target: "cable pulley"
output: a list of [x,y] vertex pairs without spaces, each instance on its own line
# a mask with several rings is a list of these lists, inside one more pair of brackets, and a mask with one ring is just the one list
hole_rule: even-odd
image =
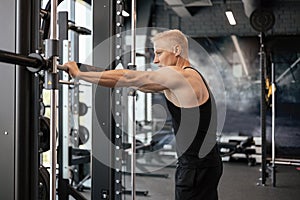
[[256,31],[261,32],[265,32],[269,30],[274,26],[275,22],[275,17],[272,11],[271,10],[263,9],[257,9],[255,10],[254,10],[250,17],[250,23],[251,25]]

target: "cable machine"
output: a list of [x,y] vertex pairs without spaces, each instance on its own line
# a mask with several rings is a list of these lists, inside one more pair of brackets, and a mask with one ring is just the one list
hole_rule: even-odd
[[[59,43],[57,35],[57,6],[62,0],[57,1],[53,0],[49,1],[45,10],[41,9],[40,4],[35,1],[15,1],[8,13],[17,16],[15,29],[18,36],[16,41],[18,48],[17,50],[11,48],[11,52],[0,50],[0,62],[17,65],[14,69],[6,71],[5,76],[10,73],[17,74],[10,80],[16,89],[8,88],[14,100],[10,100],[10,105],[4,105],[11,110],[16,111],[14,114],[9,116],[3,125],[5,136],[2,141],[6,142],[12,148],[10,159],[13,163],[9,166],[7,171],[11,171],[10,179],[3,179],[4,185],[8,184],[9,189],[1,191],[1,199],[56,199],[57,195],[56,190],[57,161],[56,134],[58,119],[58,87],[59,83],[71,84],[68,82],[59,81],[57,65],[57,61],[59,54]],[[50,91],[50,117],[49,121],[40,116],[44,109],[42,105],[40,94],[41,92],[41,82],[44,83],[42,87]],[[50,148],[50,174],[45,167],[39,167],[40,163],[39,153],[49,150]],[[40,15],[43,20],[42,28],[44,32],[40,36]],[[85,199],[77,193],[74,192],[76,199]],[[41,47],[41,39],[45,40],[45,48]],[[14,46],[16,45],[13,39],[7,41]],[[13,129],[5,128],[8,126],[17,128]],[[24,56],[29,52],[36,52],[31,54]],[[1,155],[2,160],[8,159]],[[1,87],[1,92],[8,93],[8,91],[2,91]],[[2,151],[7,153],[7,148]],[[9,146],[3,145],[4,149]],[[3,35],[5,39],[10,38]],[[6,138],[11,141],[6,141]]]
[[[58,57],[64,57],[60,52],[65,50],[61,47],[67,42],[58,40],[57,29],[57,6],[63,0],[50,0],[47,6],[47,10],[41,10],[40,5],[29,1],[16,1],[20,24],[18,20],[20,41],[25,41],[24,36],[34,35],[38,42],[45,40],[45,47],[33,42],[31,49],[21,43],[19,47],[27,47],[16,52],[0,51],[0,62],[21,65],[15,69],[18,76],[14,79],[17,90],[10,94],[17,100],[11,102],[22,103],[17,105],[11,104],[7,107],[17,111],[13,117],[15,121],[8,120],[12,126],[16,128],[17,135],[9,138],[10,142],[14,141],[26,143],[17,144],[12,148],[17,150],[10,158],[19,162],[7,168],[17,170],[11,173],[17,175],[11,181],[11,189],[1,193],[4,199],[37,199],[40,194],[38,180],[39,164],[38,141],[40,102],[40,79],[43,78],[43,87],[50,91],[50,114],[49,127],[50,171],[47,175],[47,170],[43,170],[43,178],[47,177],[42,188],[45,192],[41,198],[54,200],[57,196],[57,187],[59,199],[67,199],[69,194],[78,199],[85,199],[81,195],[72,190],[64,173],[64,164],[61,157],[67,152],[62,148],[65,144],[61,134],[59,140],[59,149],[57,149],[57,127],[59,127],[59,133],[63,132],[64,127],[58,124],[58,113],[61,118],[63,110],[57,111],[64,102],[59,99],[59,84],[74,84],[65,80],[59,80],[60,65],[58,65]],[[94,108],[93,113],[93,131],[92,152],[92,178],[91,199],[121,199],[122,191],[121,181],[122,168],[116,168],[117,159],[111,159],[113,155],[117,155],[117,150],[113,144],[122,145],[122,139],[116,133],[116,122],[112,119],[111,110],[112,105],[111,98],[112,90],[95,86],[93,90],[95,95],[93,101]],[[93,33],[94,49],[102,42],[116,33],[117,8],[124,2],[115,1],[94,1],[94,23],[98,23]],[[109,63],[109,69],[114,69],[115,62],[110,63],[110,59],[115,61],[116,49],[116,41],[112,40],[107,45],[106,52],[100,55],[93,54],[93,62],[95,66],[103,66],[103,63]],[[133,1],[132,15],[134,19],[132,27],[132,66],[135,66],[135,1]],[[67,26],[66,22],[68,18],[66,13],[60,13],[60,37],[66,38]],[[131,131],[133,132],[132,153],[132,166],[135,166],[135,120],[133,120]],[[132,199],[135,199],[135,167],[132,167],[131,177],[132,185]],[[4,126],[3,141],[15,131]],[[44,32],[40,35],[40,16],[45,20],[42,25]],[[134,105],[135,99],[135,91],[129,93]],[[26,85],[31,89],[32,95],[28,95],[28,91],[23,90]],[[107,137],[111,143],[103,143],[103,136]],[[24,18],[30,19],[34,22],[24,23]],[[57,160],[59,165],[59,175],[57,180]],[[106,163],[98,159],[104,155]],[[28,17],[35,13],[38,19]],[[99,135],[99,123],[101,131],[103,135]],[[27,56],[28,52],[36,52]],[[61,65],[64,60],[60,58]],[[96,103],[101,99],[101,104]],[[26,41],[32,41],[32,37]],[[133,105],[133,116],[135,110]],[[58,158],[57,151],[60,153]],[[45,51],[42,57],[43,50]]]
[[[255,30],[259,32],[259,38],[260,46],[259,55],[260,73],[261,89],[260,110],[260,114],[261,136],[261,175],[259,185],[266,186],[266,180],[268,176],[266,146],[266,113],[267,109],[266,96],[266,85],[267,73],[266,69],[267,65],[267,57],[265,49],[265,33],[272,28],[275,22],[275,18],[273,13],[269,10],[257,9],[251,14],[250,19],[250,24]],[[274,162],[270,170],[274,171],[275,167]]]

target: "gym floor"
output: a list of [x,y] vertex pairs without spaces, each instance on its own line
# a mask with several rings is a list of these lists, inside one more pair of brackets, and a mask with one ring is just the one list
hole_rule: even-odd
[[[252,167],[243,162],[224,162],[224,168],[223,175],[220,181],[219,190],[219,200],[267,200],[298,200],[300,195],[300,172],[295,166],[279,165],[277,167],[277,171],[276,175],[277,181],[276,187],[271,187],[271,179],[268,178],[266,186],[258,186],[260,174],[260,165],[252,166]],[[137,191],[147,191],[149,192],[148,196],[137,196],[137,199],[144,200],[148,199],[159,200],[174,200],[174,176],[175,168],[164,168],[154,173],[165,174],[169,174],[169,178],[145,177],[141,177],[137,176],[136,181]],[[130,178],[129,176],[125,179],[129,182],[127,184],[130,188]],[[126,195],[124,199],[130,199],[131,195]]]
[[[276,165],[276,187],[272,186],[271,178],[267,178],[266,185],[262,186],[258,184],[261,176],[260,169],[260,164],[253,166],[248,166],[247,162],[241,161],[228,162],[224,161],[224,167],[223,174],[220,181],[219,188],[219,200],[294,200],[298,200],[300,195],[300,168],[296,166],[284,165]],[[141,193],[148,192],[147,196],[140,194],[136,196],[137,200],[174,200],[174,181],[175,167],[173,166],[165,167],[150,173],[153,175],[166,175],[167,177],[136,176],[136,191]],[[128,195],[124,195],[123,200],[130,200],[131,198],[130,190],[131,184],[131,180],[129,175],[124,175],[122,183]],[[86,190],[82,193],[87,199],[90,199],[90,191]],[[146,166],[150,171],[152,167]],[[71,196],[70,199],[74,199]]]

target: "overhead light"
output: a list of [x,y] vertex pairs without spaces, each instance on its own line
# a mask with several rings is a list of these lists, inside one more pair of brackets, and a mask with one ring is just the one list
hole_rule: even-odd
[[236,21],[234,17],[233,12],[231,10],[227,10],[225,13],[230,25],[236,25]]
[[247,66],[244,55],[243,54],[239,43],[236,35],[231,35],[231,38],[232,40],[238,55],[243,68],[246,75],[247,77],[249,74]]

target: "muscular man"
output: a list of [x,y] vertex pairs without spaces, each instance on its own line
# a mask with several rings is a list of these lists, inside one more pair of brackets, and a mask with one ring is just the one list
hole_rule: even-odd
[[75,62],[69,62],[63,65],[68,67],[69,74],[74,77],[106,87],[131,87],[144,92],[163,92],[167,101],[168,108],[172,116],[173,127],[176,137],[176,147],[178,158],[175,180],[175,193],[176,200],[218,200],[218,195],[217,188],[222,172],[222,162],[215,143],[207,150],[201,147],[205,146],[206,139],[209,134],[216,134],[216,116],[213,109],[214,103],[213,97],[204,79],[199,72],[190,66],[188,55],[188,41],[184,34],[178,30],[170,30],[155,35],[152,39],[154,46],[155,54],[154,63],[159,65],[159,69],[155,71],[136,71],[124,69],[112,70],[100,72],[83,72],[79,70]]

